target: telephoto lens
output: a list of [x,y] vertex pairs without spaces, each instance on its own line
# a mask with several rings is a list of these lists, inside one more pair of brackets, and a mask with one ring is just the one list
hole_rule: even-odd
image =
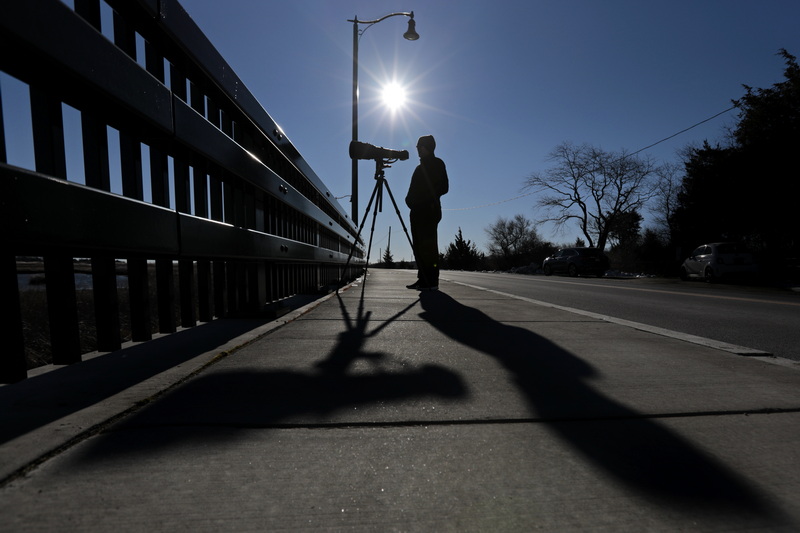
[[405,161],[409,158],[409,152],[406,150],[398,151],[372,145],[368,143],[356,141],[351,141],[349,148],[349,154],[351,159],[367,160],[371,159],[375,160],[390,159]]

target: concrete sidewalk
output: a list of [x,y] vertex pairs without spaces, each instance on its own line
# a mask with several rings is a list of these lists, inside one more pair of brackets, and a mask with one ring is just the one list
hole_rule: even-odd
[[[438,293],[405,290],[411,272],[371,270],[367,280],[279,322],[219,321],[164,341],[162,357],[110,354],[86,363],[102,383],[82,386],[73,366],[0,389],[2,416],[0,531],[263,531],[332,530],[365,531],[728,531],[733,530],[798,531],[800,523],[800,371],[443,280]],[[61,371],[72,386],[52,393]]]

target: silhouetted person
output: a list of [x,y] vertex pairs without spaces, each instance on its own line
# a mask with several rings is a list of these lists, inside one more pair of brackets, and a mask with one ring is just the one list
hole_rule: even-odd
[[442,217],[440,197],[448,192],[449,185],[446,167],[443,161],[434,155],[436,144],[433,135],[419,137],[417,145],[420,163],[414,171],[405,201],[410,210],[410,223],[415,257],[418,269],[418,280],[407,288],[421,290],[438,288],[439,271],[438,260],[439,256],[438,245],[438,224]]

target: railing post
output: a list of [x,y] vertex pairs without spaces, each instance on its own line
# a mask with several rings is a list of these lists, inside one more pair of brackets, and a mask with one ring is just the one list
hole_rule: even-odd
[[31,84],[30,89],[30,99],[32,124],[34,144],[34,154],[36,171],[51,176],[63,179],[67,179],[63,120],[61,106],[61,102],[54,97],[48,92]]
[[213,320],[214,312],[214,305],[211,270],[211,263],[207,260],[197,260],[197,279],[198,319],[202,322],[209,322]]
[[74,0],[75,12],[99,31],[101,30],[101,19],[100,0]]
[[54,364],[71,364],[81,361],[80,337],[73,258],[61,255],[44,256],[46,292],[47,290],[47,303],[51,337],[52,359]]
[[[79,329],[73,262],[72,258],[61,255],[44,256],[45,274],[53,360],[54,364],[70,364],[81,360]],[[38,172],[63,179],[67,179],[63,120],[60,101],[43,89],[30,85],[30,93],[35,165]]]
[[81,114],[81,123],[83,146],[83,154],[85,181],[86,185],[101,190],[107,191],[111,190],[108,154],[109,150],[107,128],[106,124],[100,120],[96,113],[84,110]]
[[174,305],[175,299],[174,266],[173,261],[166,259],[156,259],[156,273],[158,310],[159,332],[164,333],[173,333],[177,330]]
[[143,200],[143,182],[142,169],[141,146],[140,142],[129,133],[121,130],[119,135],[120,151],[120,158],[122,186],[124,196],[138,200]]
[[223,261],[214,261],[212,265],[213,271],[214,308],[216,316],[221,317],[227,316],[228,312],[228,288],[226,282],[227,277],[226,270],[226,263]]
[[127,262],[128,286],[130,305],[131,327],[131,336],[133,341],[147,341],[152,339],[151,312],[150,313],[149,268],[146,260],[142,258],[129,258]]
[[193,327],[196,325],[195,296],[195,280],[194,263],[190,260],[183,259],[179,261],[179,292],[181,323],[181,327]]
[[121,346],[119,306],[116,277],[116,266],[114,258],[104,257],[94,257],[92,261],[92,290],[94,302],[97,347],[97,351],[111,351],[118,350]]

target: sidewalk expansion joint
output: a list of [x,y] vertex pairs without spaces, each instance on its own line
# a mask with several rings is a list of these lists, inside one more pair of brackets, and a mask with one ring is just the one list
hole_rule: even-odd
[[169,428],[221,428],[283,430],[305,429],[312,430],[324,429],[395,428],[418,427],[472,426],[485,425],[555,424],[570,423],[607,422],[712,417],[771,415],[800,413],[800,407],[792,408],[768,408],[748,410],[727,410],[621,415],[577,417],[550,417],[546,418],[536,417],[467,419],[417,420],[387,421],[298,423],[226,423],[222,422],[174,424],[170,423],[158,424],[144,424],[120,428],[119,431],[134,431],[146,429]]

